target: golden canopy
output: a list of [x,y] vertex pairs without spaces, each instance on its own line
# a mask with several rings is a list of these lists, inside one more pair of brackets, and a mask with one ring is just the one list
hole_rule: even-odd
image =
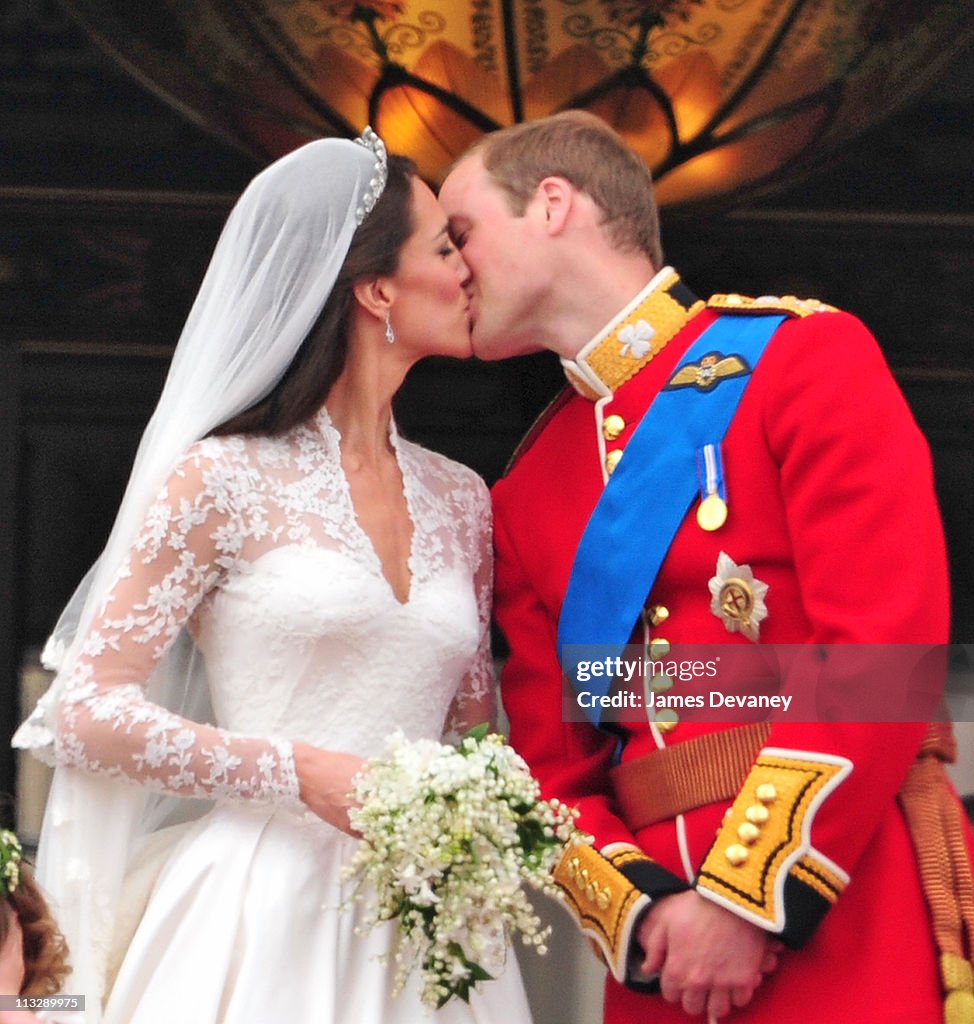
[[370,122],[393,150],[410,154],[433,184],[465,147],[485,131],[569,107],[589,108],[621,132],[655,172],[661,204],[684,207],[759,191],[795,177],[917,93],[974,34],[971,0],[137,0],[69,0],[68,6],[97,39],[147,85],[212,131],[262,157],[276,157],[306,139],[323,135],[355,135]]

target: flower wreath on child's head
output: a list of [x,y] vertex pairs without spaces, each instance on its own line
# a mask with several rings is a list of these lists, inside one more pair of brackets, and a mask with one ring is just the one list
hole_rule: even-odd
[[0,878],[6,886],[8,892],[13,893],[20,883],[20,865],[22,858],[22,848],[18,838],[15,833],[9,830],[0,830]]

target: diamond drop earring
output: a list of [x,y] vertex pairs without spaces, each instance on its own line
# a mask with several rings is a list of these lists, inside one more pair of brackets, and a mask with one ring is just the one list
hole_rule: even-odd
[[388,311],[385,315],[385,336],[386,340],[389,344],[393,344],[395,341],[395,333],[391,321],[390,313]]

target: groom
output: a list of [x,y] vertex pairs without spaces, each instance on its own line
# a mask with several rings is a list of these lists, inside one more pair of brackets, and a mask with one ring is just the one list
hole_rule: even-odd
[[513,742],[551,795],[577,805],[595,844],[569,851],[555,873],[569,907],[607,965],[606,1022],[685,1021],[688,1013],[720,1018],[746,1005],[748,1022],[936,1021],[945,1013],[974,1014],[971,965],[974,907],[960,905],[950,885],[970,878],[970,833],[939,763],[950,756],[950,734],[914,722],[842,724],[774,718],[745,725],[694,721],[678,711],[648,707],[674,681],[663,673],[645,690],[646,710],[610,723],[599,717],[598,702],[612,694],[587,682],[574,699],[593,719],[563,713],[563,675],[582,677],[568,653],[578,644],[641,644],[650,660],[677,657],[682,645],[720,645],[751,656],[778,644],[818,653],[833,645],[944,644],[948,637],[948,589],[944,547],[927,448],[871,334],[856,319],[813,300],[730,295],[699,299],[663,259],[649,172],[616,135],[590,114],[570,112],[490,134],[459,162],[443,184],[439,197],[468,267],[474,352],[488,361],[548,349],[560,355],[569,385],[526,438],[506,476],[495,485],[496,615],[512,650],[501,681]]

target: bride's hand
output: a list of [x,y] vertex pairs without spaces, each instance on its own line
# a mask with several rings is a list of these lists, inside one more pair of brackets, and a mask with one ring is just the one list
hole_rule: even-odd
[[308,808],[325,821],[348,834],[355,834],[349,823],[348,810],[354,804],[351,795],[353,777],[364,767],[365,761],[356,755],[325,750],[303,743],[295,742],[293,748],[296,772],[299,783],[299,796]]

